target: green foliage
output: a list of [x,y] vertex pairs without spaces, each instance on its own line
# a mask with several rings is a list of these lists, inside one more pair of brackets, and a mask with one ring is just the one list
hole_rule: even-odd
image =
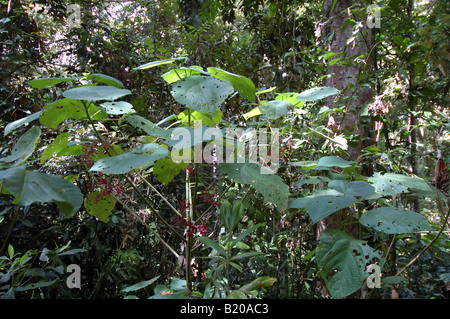
[[17,197],[17,203],[22,206],[26,206],[36,202],[55,202],[63,213],[68,216],[74,216],[82,205],[83,197],[78,187],[56,175],[51,175],[28,170],[23,166],[9,168],[9,169],[0,172],[0,181],[4,188]]
[[9,156],[4,157],[0,159],[0,162],[7,163],[14,166],[20,165],[24,163],[33,153],[38,140],[41,134],[41,130],[38,126],[34,126],[20,137],[11,152]]
[[287,208],[289,192],[289,187],[282,181],[281,177],[275,174],[268,168],[257,163],[236,163],[230,164],[226,163],[221,166],[221,171],[228,175],[233,180],[239,183],[252,185],[255,189],[263,195],[266,202],[274,204],[279,210],[284,210]]
[[179,81],[173,84],[171,93],[174,99],[181,104],[191,109],[211,116],[217,112],[229,94],[233,93],[233,87],[229,82],[211,77],[193,75],[185,79]]
[[[322,298],[317,280],[322,279],[332,298],[366,297],[389,298],[393,287],[404,297],[442,297],[442,289],[448,281],[450,242],[444,230],[448,217],[445,190],[442,182],[434,182],[436,153],[448,162],[448,93],[447,49],[442,26],[447,19],[442,0],[435,7],[406,8],[392,2],[380,3],[383,9],[383,28],[376,31],[369,51],[357,57],[331,51],[323,43],[317,45],[322,4],[281,1],[253,2],[207,1],[197,17],[201,26],[191,28],[177,18],[189,16],[175,1],[119,3],[87,3],[82,27],[68,30],[64,19],[55,13],[46,22],[26,1],[17,4],[0,23],[2,74],[1,96],[3,137],[0,146],[0,230],[5,236],[0,264],[2,298],[24,297],[143,298]],[[216,157],[212,162],[190,163],[199,150],[217,151],[219,142],[203,133],[211,127],[221,132],[238,127],[263,129],[273,138],[272,151],[280,144],[278,163],[239,158],[237,151],[225,162]],[[327,66],[353,69],[359,84],[339,90],[321,85]],[[82,291],[69,291],[64,284],[64,265],[78,261],[89,281]],[[372,89],[374,100],[358,106],[354,132],[341,130],[344,120],[354,112],[347,107],[358,94],[359,86]],[[357,19],[366,15],[361,8],[352,7],[344,27],[355,27],[347,45],[363,34]],[[369,265],[381,266],[383,287],[365,291]],[[54,62],[62,50],[75,62],[65,66]],[[53,30],[61,29],[61,42],[66,50],[53,46]],[[193,144],[195,121],[202,121],[202,134]],[[48,51],[32,48],[37,36]],[[68,250],[69,239],[80,248]],[[178,151],[184,161],[173,160]],[[29,30],[29,25],[44,29]],[[326,227],[317,240],[317,232]]]
[[310,216],[313,223],[315,223],[323,219],[336,212],[348,207],[356,202],[356,199],[352,196],[321,195],[314,195],[306,197],[298,198],[292,201],[289,208],[305,208]]
[[115,207],[116,202],[115,198],[109,195],[103,195],[102,191],[96,191],[88,194],[84,201],[85,208],[88,213],[96,218],[101,221],[107,223],[111,214],[112,214]]
[[379,231],[390,234],[395,234],[412,233],[424,231],[432,229],[427,220],[427,218],[417,213],[410,211],[402,210],[390,207],[382,207],[380,208],[371,210],[363,214],[360,219],[360,223],[368,227],[371,227]]
[[326,230],[321,234],[320,239],[321,246],[317,250],[316,255],[318,266],[321,270],[321,275],[327,283],[327,287],[334,298],[341,298],[346,297],[361,287],[368,275],[365,271],[366,265],[376,257],[380,262],[383,258],[366,243],[338,230]]
[[89,101],[89,102],[103,100],[115,100],[126,95],[131,94],[129,90],[124,89],[120,89],[116,87],[112,86],[84,86],[70,89],[63,92],[63,96],[69,99]]
[[[44,290],[50,291],[53,290],[60,280],[64,280],[64,267],[61,263],[61,259],[65,256],[76,256],[84,252],[84,249],[69,249],[71,243],[69,242],[61,247],[56,247],[53,251],[45,247],[40,254],[37,250],[29,250],[22,254],[15,251],[14,247],[10,244],[8,247],[8,256],[0,256],[0,282],[3,284],[0,288],[0,295],[2,299],[10,299],[19,298],[22,296],[30,296]],[[38,259],[38,263],[34,262]]]
[[142,144],[126,152],[113,156],[100,159],[91,167],[90,171],[100,172],[107,174],[123,174],[139,168],[144,169],[153,165],[158,160],[165,157],[168,153],[167,149],[157,144]]

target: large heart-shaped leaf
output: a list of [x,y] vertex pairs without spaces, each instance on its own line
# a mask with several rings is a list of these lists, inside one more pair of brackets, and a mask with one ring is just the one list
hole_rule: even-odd
[[367,180],[372,183],[375,188],[376,192],[382,195],[390,196],[394,196],[398,194],[406,192],[409,188],[407,186],[403,185],[395,179],[393,179],[388,176],[384,176],[379,173],[376,173]]
[[221,69],[212,67],[210,67],[206,70],[212,74],[210,75],[216,78],[225,80],[231,83],[233,87],[241,96],[241,97],[253,102],[255,98],[256,89],[254,83],[249,79],[243,76],[237,75]]
[[266,202],[269,202],[275,205],[280,211],[288,208],[289,187],[282,180],[280,176],[274,174],[267,168],[257,163],[225,163],[221,165],[220,170],[236,182],[246,184],[252,185],[256,190],[262,194]]
[[274,120],[287,114],[289,104],[288,102],[279,100],[274,100],[265,103],[260,106],[259,107],[260,113],[264,115],[269,119]]
[[318,267],[321,271],[321,275],[324,279],[327,287],[333,298],[344,298],[362,287],[364,280],[369,276],[365,269],[368,264],[377,261],[382,261],[382,256],[374,250],[364,241],[358,240],[347,234],[338,230],[330,229],[322,232],[320,236],[320,245],[316,252],[316,258]]
[[78,87],[72,88],[63,92],[62,95],[67,98],[76,100],[95,101],[104,100],[108,100],[112,101],[124,96],[131,94],[131,91],[125,89],[121,89],[114,86],[84,86],[82,87]]
[[[81,101],[65,98],[51,103],[44,106],[43,114],[39,117],[41,124],[47,127],[54,129],[58,127],[64,120],[68,119],[72,119],[79,120],[87,117],[85,109]],[[101,109],[93,104],[89,104],[87,107],[89,113],[92,120],[101,120],[107,118],[107,114],[100,110]]]
[[90,171],[96,171],[109,174],[124,174],[136,169],[144,169],[150,167],[156,161],[167,156],[169,151],[165,148],[157,144],[143,144],[127,152],[125,152],[116,156],[104,158],[99,160],[91,167]]
[[370,184],[366,182],[362,181],[354,181],[350,182],[343,180],[333,180],[329,182],[328,186],[338,191],[343,194],[353,196],[367,196],[372,194],[375,192],[375,188]]
[[290,208],[305,208],[307,212],[311,218],[313,223],[315,223],[328,216],[355,203],[356,202],[356,198],[352,196],[319,195],[318,195],[303,197],[295,199],[290,203]]
[[234,91],[233,87],[230,82],[212,77],[204,76],[191,76],[173,84],[171,94],[176,101],[195,111],[201,112],[211,116],[214,115],[226,98],[228,96]]
[[403,210],[391,207],[383,207],[375,209],[366,212],[362,215],[359,221],[363,225],[388,234],[394,234],[413,233],[432,229],[426,217],[413,211]]
[[83,196],[77,186],[63,179],[59,176],[26,170],[23,166],[8,169],[0,172],[0,183],[12,194],[18,198],[18,204],[22,206],[30,205],[35,202],[55,202],[62,212],[67,216],[74,216],[83,203]]

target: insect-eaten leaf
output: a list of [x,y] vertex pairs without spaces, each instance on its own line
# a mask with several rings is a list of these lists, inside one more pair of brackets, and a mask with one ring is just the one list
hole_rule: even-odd
[[67,98],[77,100],[93,101],[106,100],[112,101],[124,96],[132,93],[126,89],[121,89],[114,86],[84,86],[72,88],[63,92],[62,95]]
[[133,105],[127,102],[122,101],[118,101],[116,102],[107,102],[100,104],[101,109],[105,111],[107,113],[111,115],[118,115],[131,113],[135,113],[137,112],[133,109]]
[[174,99],[179,103],[191,109],[205,114],[209,116],[213,116],[226,99],[234,90],[230,82],[212,77],[194,75],[173,84],[171,93]]
[[87,212],[91,215],[95,217],[99,220],[105,223],[109,222],[109,218],[113,211],[115,207],[116,202],[115,198],[110,195],[105,195],[100,191],[96,191],[89,193],[84,202],[85,208]]
[[358,240],[347,234],[338,230],[330,229],[321,233],[320,238],[320,245],[316,252],[316,258],[318,267],[321,271],[321,275],[325,282],[327,287],[333,298],[344,298],[362,287],[364,280],[370,275],[365,271],[367,264],[375,262],[380,262],[381,268],[384,263],[382,255],[369,246],[365,241]]
[[432,229],[426,217],[413,211],[403,210],[391,207],[381,207],[365,212],[358,221],[363,225],[388,234],[396,234],[413,233]]

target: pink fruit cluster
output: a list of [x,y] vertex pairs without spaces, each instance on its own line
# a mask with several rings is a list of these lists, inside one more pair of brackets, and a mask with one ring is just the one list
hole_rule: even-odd
[[[191,221],[186,219],[186,217],[182,216],[181,218],[177,216],[178,217],[175,217],[171,223],[174,225],[184,225],[186,228],[186,234],[188,237],[192,237],[195,235],[200,236],[204,236],[207,234],[208,230],[208,226],[203,224],[199,224],[197,225],[195,224]],[[182,200],[180,203],[180,207],[181,211],[187,210],[186,209],[190,206],[188,205],[190,204],[186,205],[186,200]]]
[[82,153],[81,156],[82,161],[86,166],[91,167],[94,163],[95,162],[91,159],[98,153],[94,145],[92,144],[83,144],[81,150]]
[[101,173],[98,173],[99,178],[97,179],[98,185],[99,185],[101,189],[101,193],[96,196],[96,201],[102,200],[101,199],[105,196],[109,195],[112,193],[118,194],[122,193],[124,189],[122,185],[120,185],[118,180],[114,180],[114,184],[112,185],[108,179],[104,177],[104,174],[100,172]]

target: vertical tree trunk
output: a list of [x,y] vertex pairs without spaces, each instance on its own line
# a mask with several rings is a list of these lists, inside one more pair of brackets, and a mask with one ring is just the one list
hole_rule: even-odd
[[[335,129],[335,135],[355,136],[359,138],[356,143],[349,143],[347,160],[355,161],[360,155],[370,135],[370,128],[364,125],[362,116],[360,114],[361,107],[371,98],[371,90],[360,86],[372,68],[372,60],[369,54],[372,41],[372,30],[367,28],[367,22],[364,15],[358,18],[351,11],[359,8],[361,13],[367,11],[362,1],[354,0],[324,0],[323,9],[322,29],[316,31],[316,35],[320,35],[323,41],[324,50],[333,52],[337,54],[344,53],[345,57],[337,63],[327,66],[327,73],[329,77],[325,79],[323,85],[333,87],[342,91],[341,97],[338,101],[326,100],[325,104],[331,109],[345,105],[344,112],[329,119],[328,127]],[[316,230],[318,239],[323,230],[330,228],[340,229],[337,214],[333,214],[326,219],[319,222]],[[360,234],[358,224],[353,224],[342,230],[356,237]],[[355,213],[349,208],[341,212],[343,218],[353,218]],[[323,280],[320,284],[320,288],[324,294],[329,294]],[[371,175],[371,168],[363,168],[360,174]],[[347,21],[351,18],[356,21],[356,25]],[[353,57],[365,57],[357,60]]]
[[[362,17],[357,18],[350,10],[359,7],[363,13],[366,9],[362,2],[355,0],[341,0],[337,1],[329,0],[325,0],[323,7],[324,21],[322,33],[322,39],[324,39],[325,50],[337,53],[345,53],[345,58],[343,60],[350,62],[345,64],[336,63],[332,65],[327,65],[327,74],[333,74],[324,80],[324,85],[334,87],[343,91],[343,98],[336,102],[328,101],[328,107],[333,108],[345,104],[345,113],[339,118],[334,118],[336,130],[336,134],[359,135],[359,140],[357,144],[349,147],[349,160],[354,160],[358,158],[364,145],[365,139],[369,137],[369,129],[363,125],[361,116],[359,115],[361,108],[371,97],[371,89],[361,87],[361,83],[372,68],[372,58],[368,55],[358,63],[355,63],[352,58],[356,56],[363,56],[369,52],[372,41],[372,30],[367,28],[367,21]],[[362,23],[358,26],[358,31],[353,30],[354,24],[350,23],[344,28],[345,23],[350,18]]]

